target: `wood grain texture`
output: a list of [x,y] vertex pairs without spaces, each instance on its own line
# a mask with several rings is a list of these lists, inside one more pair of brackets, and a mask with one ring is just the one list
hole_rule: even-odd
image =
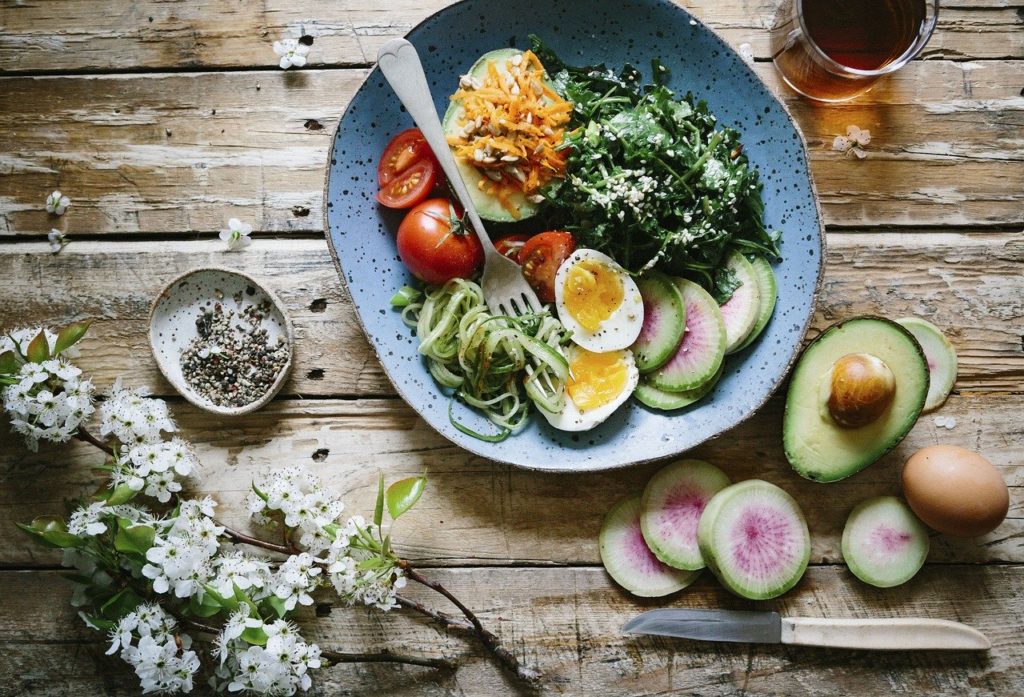
[[[692,694],[697,695],[859,695],[922,694],[1018,695],[1024,691],[1024,641],[1019,630],[1024,622],[1019,596],[1024,592],[1024,567],[974,567],[927,567],[905,587],[878,590],[861,584],[840,567],[813,567],[794,591],[775,601],[753,603],[730,596],[707,576],[673,598],[639,603],[614,587],[600,568],[429,570],[480,614],[482,621],[508,644],[521,660],[544,671],[543,694],[580,695]],[[800,647],[707,643],[620,634],[620,626],[640,611],[659,605],[774,610],[790,615],[835,617],[908,616],[955,619],[982,630],[994,644],[991,652],[861,652]],[[84,628],[68,604],[68,585],[53,572],[0,572],[0,595],[19,601],[0,605],[0,641],[7,678],[0,686],[0,697],[135,694],[138,685],[130,670],[119,660],[103,656],[104,638]],[[398,611],[386,615],[362,609],[335,608],[325,617],[303,622],[307,638],[336,650],[383,649],[450,658],[462,664],[455,673],[432,673],[426,669],[385,666],[345,665],[316,672],[314,695],[475,695],[522,694],[482,656],[475,645]],[[436,606],[435,595],[411,588],[410,595]]]
[[[214,240],[129,242],[74,241],[55,257],[44,243],[22,243],[0,247],[0,278],[4,279],[5,301],[0,307],[0,330],[26,322],[58,325],[91,316],[97,321],[84,343],[80,364],[104,390],[121,374],[133,384],[145,384],[159,394],[174,394],[152,361],[147,337],[149,304],[163,286],[186,269],[203,265],[233,265],[258,278],[279,294],[295,325],[297,343],[293,373],[283,390],[284,396],[366,396],[395,394],[365,339],[322,239],[259,239],[245,252],[226,254],[222,241]],[[1024,379],[1024,275],[1024,234],[882,233],[829,233],[826,275],[811,335],[840,319],[866,313],[897,317],[917,314],[948,331],[960,359],[959,390],[1019,389]]]
[[[95,234],[213,233],[234,216],[249,222],[260,232],[322,232],[321,200],[328,147],[334,127],[345,105],[366,74],[366,70],[308,70],[296,71],[0,78],[0,231],[0,235],[44,235],[52,228]],[[807,139],[811,164],[828,224],[839,225],[1004,225],[1024,222],[1024,157],[1020,138],[1024,117],[1019,61],[951,62],[918,60],[855,103],[825,108],[800,101],[782,88],[771,64],[758,63],[754,68],[789,104]],[[869,158],[859,162],[830,149],[834,137],[853,123],[873,131]],[[57,187],[73,199],[72,209],[59,220],[45,214],[43,198]],[[774,186],[769,172],[764,173],[767,188]]]
[[[105,2],[105,12],[97,13],[91,0],[75,0],[61,3],[6,3],[0,6],[0,71],[128,70],[173,68],[276,67],[277,59],[270,46],[279,37],[311,36],[315,39],[309,58],[314,66],[344,66],[373,63],[378,48],[387,40],[404,34],[434,12],[450,4],[452,0],[390,0],[387,4],[354,0],[320,3],[309,0],[271,0],[255,3],[221,0],[180,1],[154,0]],[[943,3],[938,28],[923,56],[968,59],[1024,57],[1024,21],[1011,2]],[[766,29],[772,25],[775,3],[768,0],[690,0],[679,3],[735,46],[748,42],[758,59],[771,57]]]
[[[243,501],[254,475],[270,467],[307,464],[347,505],[347,514],[371,514],[379,471],[390,481],[428,471],[430,484],[420,504],[402,520],[395,539],[401,554],[434,564],[598,564],[597,536],[603,516],[620,497],[641,491],[658,464],[600,473],[560,474],[530,472],[489,462],[459,449],[440,436],[400,400],[343,400],[278,401],[257,413],[242,418],[216,417],[183,403],[173,405],[184,437],[196,444],[203,468],[194,481],[194,491],[212,494],[221,504],[217,517],[236,528],[248,525]],[[1011,490],[1011,511],[1006,521],[992,533],[978,539],[958,540],[934,535],[931,562],[1024,562],[1024,425],[1018,417],[1024,407],[1024,394],[969,394],[952,397],[938,414],[957,419],[953,431],[937,427],[930,416],[924,416],[900,446],[872,467],[838,484],[821,484],[802,479],[791,470],[781,449],[782,399],[775,399],[750,421],[686,455],[716,463],[735,481],[756,478],[768,479],[791,493],[804,509],[813,538],[812,559],[815,563],[840,561],[840,536],[848,513],[859,502],[874,495],[898,494],[901,463],[921,446],[952,442],[981,452],[1000,469]],[[43,447],[37,455],[27,454],[17,442],[0,447],[0,529],[12,530],[14,522],[27,522],[37,515],[62,514],[65,499],[91,494],[104,480],[89,469],[103,460],[100,451],[81,443]],[[0,549],[0,566],[52,563],[59,557],[34,545],[26,536],[14,533]]]

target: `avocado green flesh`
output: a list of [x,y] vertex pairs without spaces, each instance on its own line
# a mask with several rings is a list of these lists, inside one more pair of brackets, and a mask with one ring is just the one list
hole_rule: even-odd
[[[464,159],[456,157],[456,163],[479,215],[483,219],[498,222],[513,222],[533,216],[538,212],[540,206],[529,201],[523,194],[516,192],[510,193],[509,200],[519,213],[518,218],[502,205],[498,198],[480,190],[479,182],[486,179],[486,175]],[[475,62],[468,74],[472,77],[483,79],[486,75],[488,62],[497,61],[499,73],[506,73],[505,61],[521,51],[514,49],[499,49],[485,54]],[[458,135],[458,126],[462,120],[463,111],[460,102],[451,101],[442,120],[442,128],[446,136]]]
[[[845,478],[871,464],[895,446],[914,425],[923,407],[929,386],[928,367],[920,346],[909,332],[893,322],[882,318],[862,317],[837,324],[827,330],[804,351],[793,373],[787,397],[783,428],[784,449],[792,466],[800,475],[812,480],[830,482]],[[896,387],[892,402],[877,420],[860,428],[842,428],[834,422],[827,408],[829,374],[832,366],[840,357],[856,353],[868,353],[884,361],[895,377]]]

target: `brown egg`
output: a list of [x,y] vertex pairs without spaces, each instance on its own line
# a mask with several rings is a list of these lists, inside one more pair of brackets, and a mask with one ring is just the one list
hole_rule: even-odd
[[903,492],[914,513],[928,526],[947,535],[957,537],[973,537],[985,534],[996,528],[1006,517],[1009,505],[1008,489],[999,471],[987,460],[977,453],[958,446],[946,445],[935,445],[923,448],[908,458],[902,472]]

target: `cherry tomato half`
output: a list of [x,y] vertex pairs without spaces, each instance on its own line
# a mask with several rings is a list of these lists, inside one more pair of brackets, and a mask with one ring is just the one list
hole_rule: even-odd
[[402,172],[394,179],[382,186],[377,195],[378,202],[387,207],[399,209],[412,207],[423,201],[434,188],[438,169],[432,158],[425,158],[417,161]]
[[500,238],[494,243],[495,247],[499,253],[516,262],[519,263],[519,258],[520,252],[530,235],[524,234],[512,234]]
[[414,276],[429,284],[437,285],[442,284],[453,278],[470,278],[476,274],[484,259],[483,250],[475,234],[463,224],[461,212],[447,199],[436,198],[424,201],[409,212],[400,224],[397,235],[397,247],[400,258]]
[[431,151],[419,129],[413,128],[404,131],[395,136],[385,148],[378,164],[378,181],[381,188],[397,178],[403,172],[420,160],[426,158],[434,158]]
[[523,274],[542,302],[549,303],[555,301],[555,275],[559,267],[575,251],[575,243],[570,233],[562,231],[549,231],[532,236],[526,242],[520,252],[519,259],[523,269]]

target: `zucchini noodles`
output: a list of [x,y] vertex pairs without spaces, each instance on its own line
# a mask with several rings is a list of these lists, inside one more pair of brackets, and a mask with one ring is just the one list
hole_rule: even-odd
[[527,422],[530,400],[549,412],[560,412],[564,403],[564,387],[569,375],[568,363],[559,348],[568,341],[564,327],[548,311],[515,317],[492,315],[486,305],[481,287],[475,282],[456,278],[439,287],[428,287],[421,298],[411,289],[403,288],[391,302],[402,309],[402,320],[416,331],[420,353],[426,357],[430,373],[438,383],[455,391],[452,396],[479,410],[501,430],[493,435],[481,434],[458,422],[449,408],[449,417],[454,426],[465,433],[489,442],[499,442],[522,429]]

